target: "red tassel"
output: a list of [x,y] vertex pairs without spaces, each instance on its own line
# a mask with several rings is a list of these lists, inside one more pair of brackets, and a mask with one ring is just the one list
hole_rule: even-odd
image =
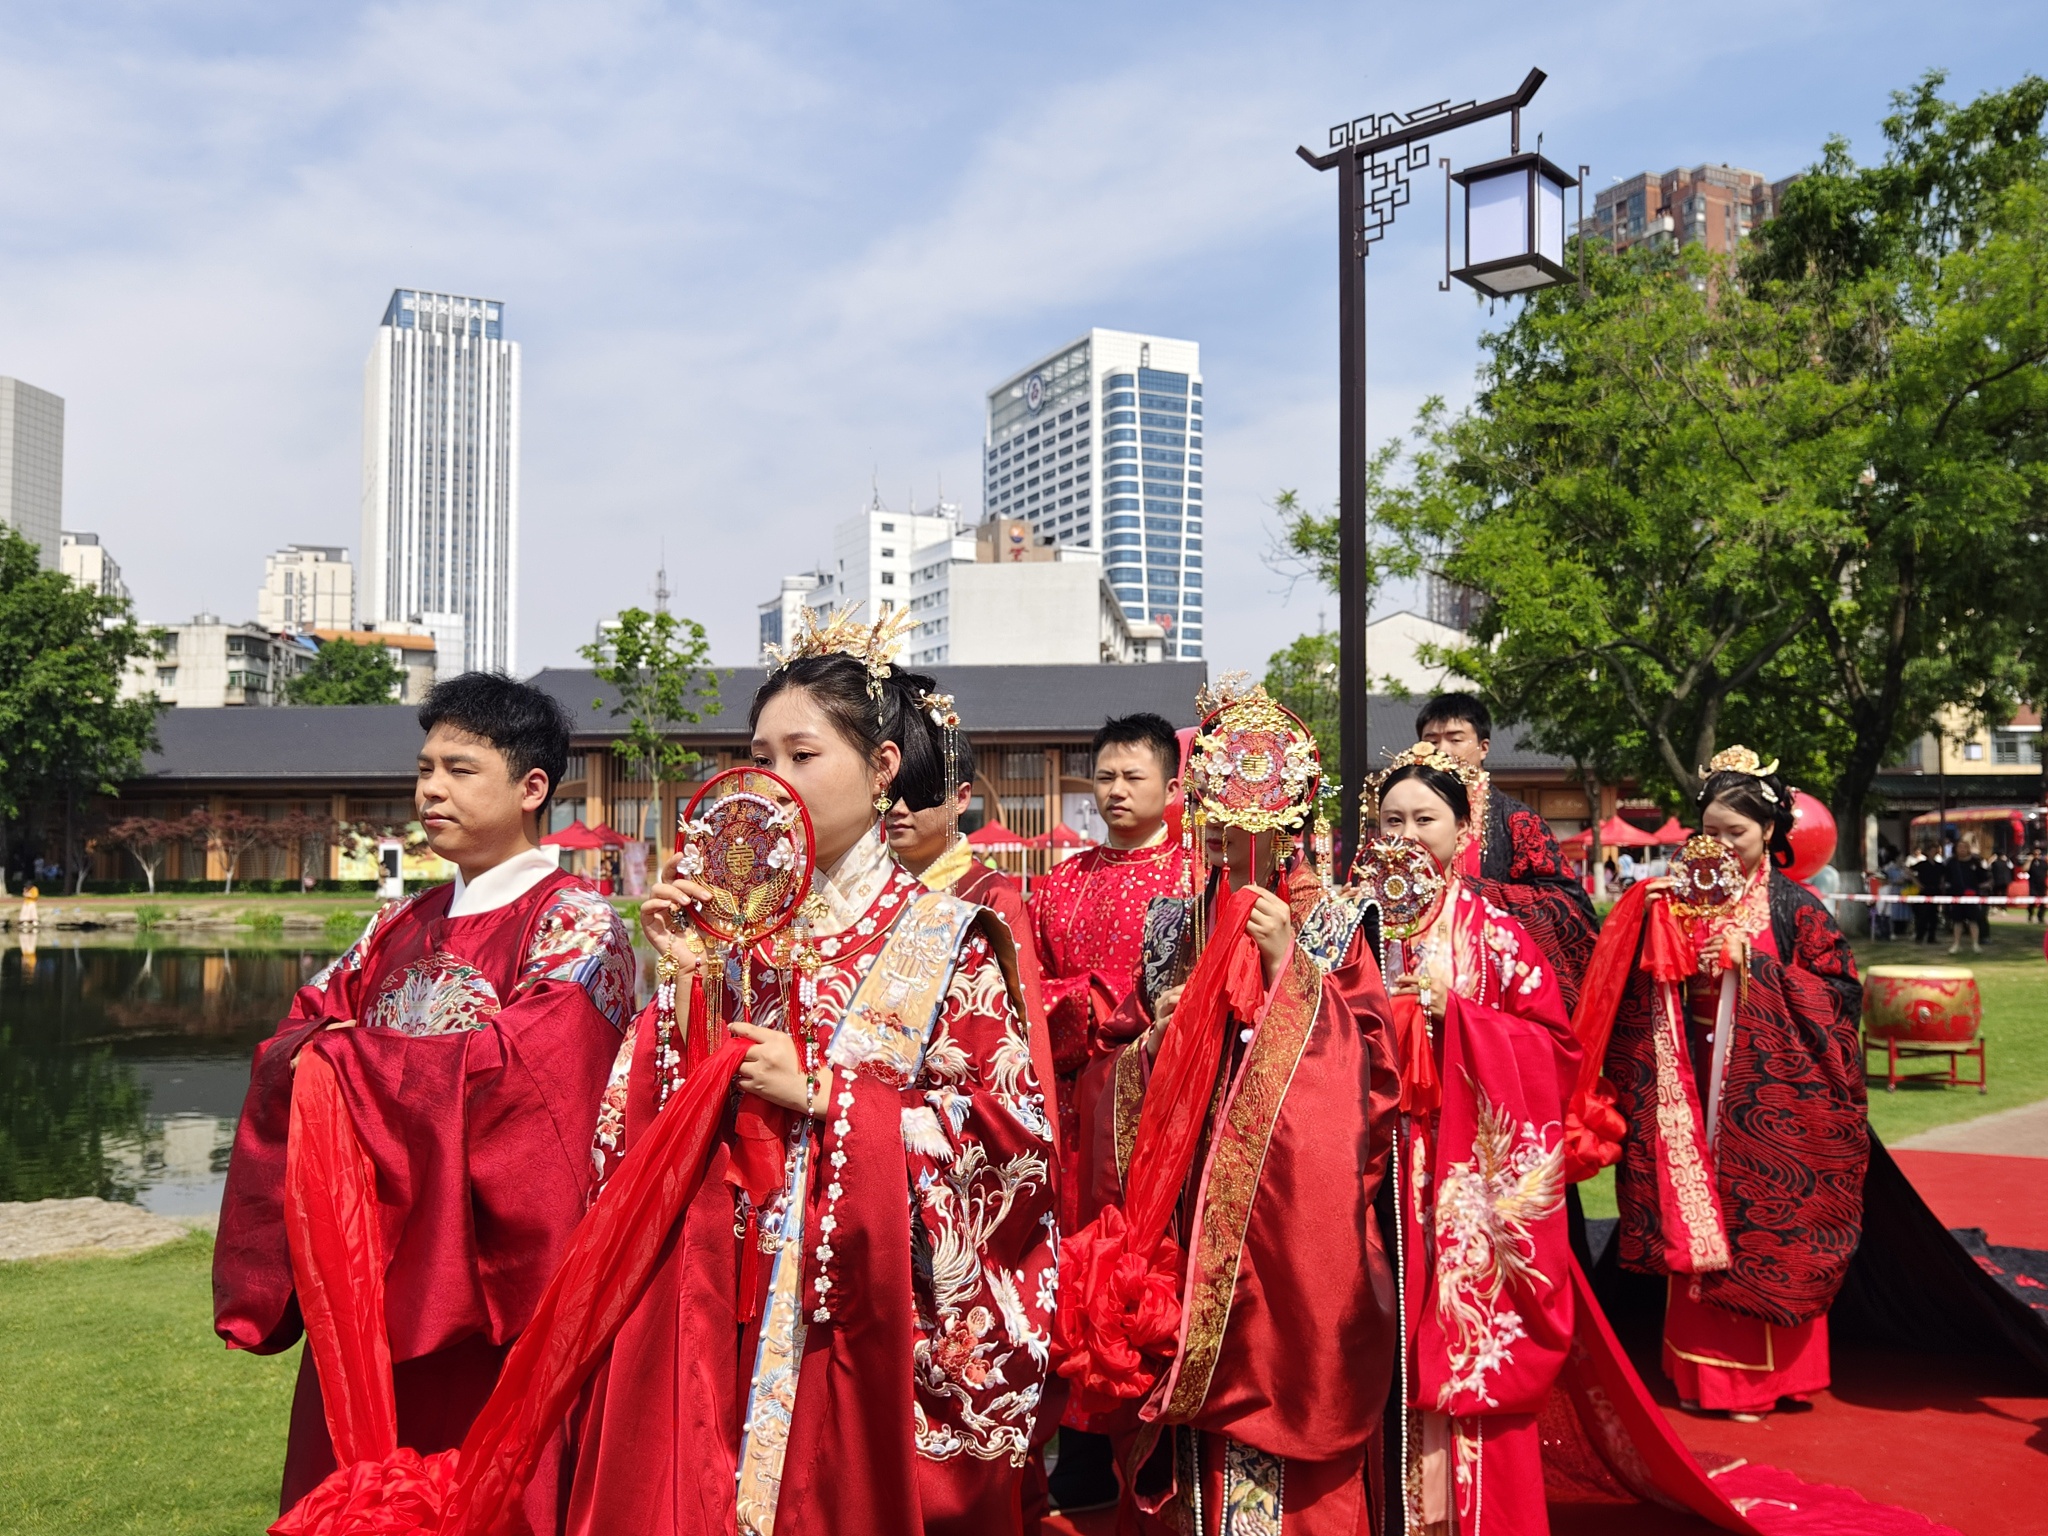
[[1442,1102],[1441,1084],[1436,1065],[1427,1012],[1415,994],[1401,993],[1391,998],[1399,1059],[1401,1083],[1398,1107],[1405,1114],[1423,1114],[1437,1109]]
[[761,1312],[761,1289],[759,1267],[758,1217],[754,1206],[750,1203],[745,1209],[745,1219],[738,1239],[740,1247],[736,1320],[743,1326],[757,1321]]

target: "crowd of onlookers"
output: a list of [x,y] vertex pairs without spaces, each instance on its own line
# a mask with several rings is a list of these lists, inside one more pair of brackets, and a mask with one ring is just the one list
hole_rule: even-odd
[[[1986,859],[1974,841],[1966,837],[1941,850],[1927,848],[1905,863],[1896,851],[1888,850],[1881,868],[1871,935],[1880,940],[1909,937],[1916,944],[1937,944],[1944,928],[1950,936],[1949,953],[1959,953],[1966,942],[1973,953],[1988,939],[1992,904],[1985,898],[2016,895],[2015,882],[2023,882],[2029,921],[2040,924],[2048,914],[2048,850],[2028,849],[2016,863],[2000,851]],[[1950,903],[1911,903],[1902,898],[1915,895],[1958,898]]]

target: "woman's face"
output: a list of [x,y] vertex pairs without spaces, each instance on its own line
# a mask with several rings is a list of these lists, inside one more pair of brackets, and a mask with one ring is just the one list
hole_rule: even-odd
[[1205,837],[1205,851],[1210,868],[1228,868],[1232,888],[1240,888],[1254,881],[1255,859],[1255,835],[1246,830],[1213,824],[1207,827]]
[[1380,805],[1380,830],[1384,835],[1408,838],[1423,845],[1444,869],[1451,869],[1465,824],[1456,818],[1450,806],[1422,780],[1408,777],[1393,785],[1386,793]]
[[1717,840],[1734,853],[1746,874],[1753,873],[1763,857],[1767,842],[1766,827],[1721,801],[1714,801],[1704,809],[1701,823],[1703,832]]
[[894,779],[901,757],[897,745],[886,742],[873,761],[843,734],[807,690],[791,687],[775,695],[762,709],[751,740],[754,765],[778,773],[796,789],[811,817],[819,868],[829,871],[879,818],[873,802]]

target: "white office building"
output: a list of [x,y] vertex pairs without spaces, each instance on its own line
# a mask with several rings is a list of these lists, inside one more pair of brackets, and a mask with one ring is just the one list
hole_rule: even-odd
[[107,551],[96,533],[67,531],[61,534],[60,547],[61,570],[75,582],[100,595],[129,600],[131,595],[122,577],[120,568]]
[[897,512],[884,504],[877,491],[857,514],[834,527],[833,559],[812,571],[784,577],[778,596],[758,605],[760,656],[766,661],[768,644],[780,644],[795,633],[801,610],[809,607],[821,622],[834,611],[855,606],[867,623],[909,605],[912,571],[917,551],[950,538],[959,526],[961,507],[942,498],[929,510]]
[[1022,519],[991,519],[976,528],[961,528],[945,540],[916,552],[911,578],[910,606],[917,619],[905,652],[911,666],[1085,664],[1157,661],[1163,659],[1165,632],[1155,624],[1131,622],[1108,584],[1101,551],[1073,543],[1048,545],[1038,542]]
[[0,377],[0,521],[38,547],[43,568],[60,568],[64,411],[63,398],[14,378]]
[[399,289],[392,295],[366,367],[362,569],[357,606],[365,623],[416,622],[435,632],[443,675],[466,669],[516,670],[519,491],[520,349],[503,335],[503,307],[498,301]]
[[1197,343],[1096,328],[1008,378],[988,395],[983,494],[988,515],[1025,520],[1044,543],[1100,549],[1110,586],[1132,619],[1159,624],[1166,632],[1169,656],[1198,659],[1203,653],[1203,396]]
[[293,544],[266,557],[264,583],[257,596],[257,622],[272,630],[352,630],[355,620],[354,568],[345,548]]

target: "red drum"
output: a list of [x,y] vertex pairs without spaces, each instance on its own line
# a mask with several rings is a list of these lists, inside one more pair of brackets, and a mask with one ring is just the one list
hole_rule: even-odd
[[1863,1027],[1867,1039],[1964,1045],[1977,1039],[1982,1025],[1982,1006],[1974,973],[1967,968],[1904,966],[1871,966],[1864,978]]

